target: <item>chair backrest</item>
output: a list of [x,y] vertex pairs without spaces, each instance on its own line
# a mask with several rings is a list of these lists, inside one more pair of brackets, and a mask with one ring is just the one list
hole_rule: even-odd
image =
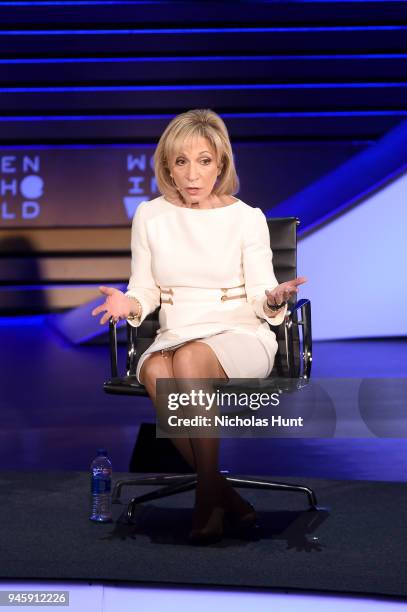
[[287,218],[272,218],[267,220],[270,236],[270,243],[273,254],[273,265],[276,277],[279,283],[284,282],[296,277],[297,269],[297,227],[300,221],[295,217]]
[[[273,265],[275,274],[278,281],[280,283],[296,278],[297,274],[297,228],[299,224],[299,220],[295,217],[290,217],[286,218],[272,218],[267,221],[270,234],[270,243],[273,254]],[[284,324],[272,329],[276,334],[278,345],[278,352],[275,359],[274,367],[270,376],[280,376],[284,377],[288,375],[287,356],[287,351]],[[292,357],[295,368],[296,376],[300,374],[300,348],[298,328],[293,326],[292,331],[293,346],[292,344],[293,353]],[[292,317],[296,322],[296,312]]]
[[[279,283],[295,278],[297,274],[297,228],[299,221],[295,216],[286,218],[271,218],[267,221],[270,234],[270,242],[273,253],[273,264],[276,277]],[[129,343],[134,342],[135,350],[134,356],[128,364],[129,375],[135,373],[139,357],[151,344],[159,327],[158,316],[158,310],[148,316],[138,328],[127,325]],[[284,329],[284,325],[272,328],[276,335],[279,348],[271,376],[287,376],[286,347]],[[298,333],[294,334],[294,362],[299,372],[299,342]]]

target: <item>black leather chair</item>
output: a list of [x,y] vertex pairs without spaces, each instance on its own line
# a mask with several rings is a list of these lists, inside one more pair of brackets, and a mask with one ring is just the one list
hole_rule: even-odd
[[[287,381],[284,391],[297,390],[306,384],[310,376],[312,361],[311,307],[309,300],[303,299],[290,303],[285,320],[279,327],[272,327],[276,334],[279,347],[274,366],[269,378],[263,382],[278,380],[279,387]],[[136,380],[135,373],[139,357],[151,343],[159,326],[157,309],[137,328],[127,324],[127,355],[126,374],[120,377],[118,369],[118,337],[116,324],[111,320],[109,326],[111,365],[111,378],[103,384],[105,392],[112,394],[147,396],[146,389]],[[268,219],[275,274],[280,283],[297,277],[297,226],[299,222],[296,217]],[[132,498],[128,505],[127,518],[132,521],[137,504],[190,490],[196,487],[196,474],[163,474],[116,482],[113,492],[113,501],[118,504],[123,486],[140,486],[151,485],[161,487],[143,495]],[[317,509],[317,500],[314,492],[306,486],[260,479],[234,477],[224,474],[235,487],[292,491],[300,492],[306,495],[311,509]]]

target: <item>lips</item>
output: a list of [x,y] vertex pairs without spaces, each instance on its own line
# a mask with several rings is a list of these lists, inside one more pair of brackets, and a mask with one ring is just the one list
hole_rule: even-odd
[[196,192],[200,190],[200,188],[194,187],[188,187],[185,189],[189,192],[195,193]]

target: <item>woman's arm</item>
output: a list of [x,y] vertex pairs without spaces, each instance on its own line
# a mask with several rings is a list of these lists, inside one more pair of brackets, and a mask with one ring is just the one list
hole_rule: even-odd
[[131,275],[125,296],[132,299],[134,306],[132,310],[132,314],[136,315],[140,313],[140,316],[136,316],[128,319],[130,324],[137,327],[142,323],[144,319],[160,305],[160,291],[155,281],[152,273],[151,256],[151,252],[147,236],[144,211],[147,202],[142,202],[138,207],[134,216],[132,224],[131,243],[132,258],[131,263]]
[[258,317],[264,319],[271,325],[279,325],[283,322],[287,309],[287,305],[285,305],[279,310],[275,312],[270,311],[267,307],[267,299],[265,293],[266,290],[271,291],[279,286],[274,273],[272,261],[272,252],[270,246],[270,237],[265,215],[258,207],[252,210],[252,219],[245,229],[243,244],[243,269],[248,302],[252,305],[254,311]]
[[131,325],[138,327],[149,313],[153,312],[160,305],[160,291],[153,278],[151,268],[151,254],[148,243],[144,219],[142,215],[142,202],[139,206],[133,219],[131,244],[132,252],[132,260],[131,264],[132,272],[126,294],[115,288],[102,286],[98,288],[105,297],[105,302],[97,307],[92,312],[92,316],[104,312],[99,324],[104,324],[111,318],[116,320],[127,319]]

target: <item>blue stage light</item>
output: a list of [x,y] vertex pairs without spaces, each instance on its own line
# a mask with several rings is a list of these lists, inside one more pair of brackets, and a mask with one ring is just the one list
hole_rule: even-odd
[[69,36],[86,35],[96,36],[101,35],[143,35],[164,34],[168,35],[191,34],[202,34],[268,33],[285,33],[290,32],[294,33],[305,32],[356,32],[373,31],[377,32],[382,31],[403,31],[407,29],[407,26],[397,25],[387,25],[383,26],[329,26],[307,27],[257,27],[217,28],[194,28],[130,29],[96,29],[91,30],[85,29],[78,30],[74,29],[44,30],[14,30],[0,31],[0,36],[36,36],[65,35]]
[[314,55],[275,55],[258,55],[254,56],[240,55],[229,56],[225,55],[213,56],[195,56],[147,57],[129,57],[125,58],[115,57],[107,57],[101,58],[97,57],[65,58],[32,58],[0,59],[0,64],[32,64],[87,63],[143,63],[147,62],[158,63],[166,62],[170,63],[204,61],[206,62],[243,61],[293,61],[298,62],[311,60],[322,61],[329,60],[327,61],[339,60],[380,59],[390,60],[397,59],[407,59],[407,54],[403,53],[371,54],[359,54]]
[[394,88],[402,88],[407,87],[407,83],[393,82],[386,82],[352,83],[311,83],[289,84],[231,84],[183,85],[154,85],[132,86],[63,86],[41,87],[8,87],[0,88],[0,93],[40,93],[93,92],[156,91],[234,91],[239,90],[243,91],[264,90],[321,89],[336,89],[355,88],[362,89],[381,88],[385,89]]
[[[220,113],[221,117],[228,119],[232,119],[284,118],[307,117],[372,117],[374,116],[403,117],[407,116],[407,110],[391,110],[369,111],[299,111],[281,112],[227,113]],[[166,120],[175,116],[175,113],[171,114],[149,114],[145,115],[139,114],[109,115],[47,115],[13,116],[0,116],[0,122],[61,121],[102,121],[144,120],[148,119],[155,120],[161,119]]]

